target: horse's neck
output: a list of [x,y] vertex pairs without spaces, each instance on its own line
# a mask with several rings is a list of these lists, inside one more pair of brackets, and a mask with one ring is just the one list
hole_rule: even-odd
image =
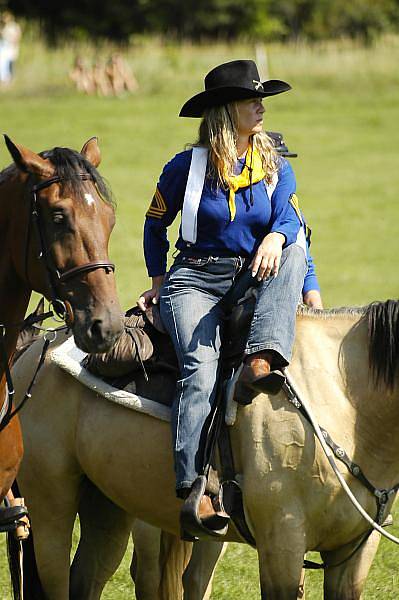
[[[30,291],[23,285],[18,285],[18,282],[14,281],[14,285],[9,285],[10,281],[8,277],[3,277],[0,268],[0,287],[1,291],[0,304],[0,324],[4,326],[4,341],[7,357],[10,359],[15,350],[20,328],[22,324],[29,301]],[[0,373],[4,373],[4,365],[2,360],[0,368]]]
[[[30,290],[27,285],[16,272],[12,254],[15,250],[15,241],[17,227],[13,221],[17,219],[21,223],[21,215],[24,200],[22,182],[12,180],[3,182],[0,186],[0,233],[1,237],[0,252],[0,324],[4,325],[6,333],[5,344],[7,355],[10,358],[14,352],[19,332],[18,324],[22,322],[29,302]],[[4,372],[3,360],[0,367],[0,374]]]
[[367,325],[357,316],[352,315],[348,312],[334,316],[319,318],[312,316],[299,317],[293,361],[289,369],[305,401],[309,402],[321,425],[327,430],[336,442],[344,447],[353,460],[362,466],[370,480],[381,486],[391,484],[399,480],[399,395],[397,390],[392,395],[384,388],[375,388],[369,371],[368,358]]

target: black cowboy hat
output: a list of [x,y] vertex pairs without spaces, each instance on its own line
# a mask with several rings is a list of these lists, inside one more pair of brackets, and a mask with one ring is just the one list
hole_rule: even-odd
[[272,131],[266,131],[267,136],[272,140],[274,149],[282,156],[287,157],[296,157],[299,155],[296,153],[290,152],[285,142],[281,133]]
[[288,83],[278,80],[269,80],[262,83],[255,63],[251,60],[235,60],[218,66],[211,70],[206,76],[204,81],[205,85],[205,91],[199,93],[188,100],[183,106],[178,116],[189,117],[202,117],[204,110],[208,108],[229,103],[233,101],[259,97],[261,98],[278,94],[289,90],[291,87]]

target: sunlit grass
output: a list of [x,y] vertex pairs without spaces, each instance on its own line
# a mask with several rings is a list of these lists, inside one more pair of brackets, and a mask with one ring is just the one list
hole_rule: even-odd
[[[386,37],[368,49],[346,41],[310,46],[267,46],[269,77],[285,79],[293,85],[293,92],[266,101],[266,128],[283,132],[290,148],[298,152],[300,158],[292,160],[298,182],[298,196],[313,232],[312,252],[315,258],[326,306],[365,304],[375,299],[398,297],[397,257],[399,250],[399,204],[397,198],[399,186],[398,150],[399,146],[399,39]],[[134,304],[139,293],[148,286],[142,255],[142,233],[143,219],[159,174],[165,162],[196,137],[198,121],[178,118],[179,108],[189,96],[201,89],[204,74],[217,63],[240,57],[255,58],[255,48],[249,45],[184,46],[164,45],[158,40],[142,40],[125,53],[141,86],[137,94],[118,99],[81,96],[75,93],[67,74],[77,53],[91,60],[98,55],[106,59],[114,48],[107,45],[96,48],[85,46],[63,48],[50,52],[36,39],[27,33],[17,68],[17,79],[9,90],[0,92],[1,129],[16,141],[38,151],[58,145],[79,149],[90,136],[98,135],[103,155],[101,170],[112,186],[117,202],[117,222],[111,245],[112,258],[116,262],[119,292],[125,309]],[[227,600],[259,598],[256,556],[250,549],[232,544],[217,574],[213,598]],[[396,549],[384,541],[367,585],[366,600],[397,598]],[[103,597],[109,600],[121,600],[133,597],[128,572],[129,560],[127,556],[122,567],[107,587]],[[321,598],[321,573],[313,573],[309,578],[307,599]],[[1,546],[0,599],[9,600],[3,542]],[[0,149],[0,165],[4,166],[11,161],[3,145]]]

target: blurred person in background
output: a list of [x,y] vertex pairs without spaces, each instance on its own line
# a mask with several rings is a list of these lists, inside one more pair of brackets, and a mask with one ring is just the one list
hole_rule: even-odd
[[[263,130],[264,98],[288,91],[291,85],[279,80],[261,82],[255,62],[248,60],[238,60],[215,67],[205,78],[205,89],[186,102],[180,112],[180,116],[201,118],[198,140],[191,149],[177,155],[165,166],[146,217],[144,232],[144,251],[147,268],[153,286],[139,297],[138,305],[144,310],[159,299],[162,319],[172,339],[179,362],[180,372],[172,413],[172,420],[177,496],[186,500],[199,478],[203,460],[202,447],[207,421],[216,397],[220,353],[226,310],[223,300],[238,284],[242,290],[257,287],[255,311],[247,343],[240,383],[257,392],[278,393],[285,378],[279,369],[289,364],[294,338],[296,308],[301,296],[307,267],[307,249],[301,216],[297,207],[295,175],[288,161],[277,154],[271,141]],[[215,535],[225,530],[229,519],[216,499],[205,493],[201,499],[197,516],[202,526]],[[176,248],[180,252],[166,275],[168,244],[166,230],[180,211],[182,220]],[[182,515],[190,506],[186,503]]]
[[75,59],[73,67],[69,72],[69,76],[75,85],[77,91],[90,95],[94,93],[95,89],[91,68],[88,68],[83,58],[78,55]]
[[94,63],[91,70],[94,88],[94,91],[97,96],[108,96],[112,95],[112,89],[108,78],[106,74],[106,64],[104,60],[99,57]]
[[120,53],[113,53],[109,59],[106,68],[106,72],[112,91],[115,96],[122,96],[125,92],[130,93],[137,91],[138,87],[137,81],[127,63]]
[[19,54],[19,46],[22,33],[19,25],[10,12],[6,11],[1,15],[0,22],[0,83],[6,85],[10,84],[15,74],[15,64]]

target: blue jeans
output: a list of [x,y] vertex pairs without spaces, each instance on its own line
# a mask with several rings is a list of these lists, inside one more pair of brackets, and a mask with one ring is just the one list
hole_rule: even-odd
[[172,409],[172,426],[177,490],[190,487],[201,471],[203,459],[202,451],[206,429],[204,425],[210,413],[216,397],[220,352],[227,306],[222,300],[226,297],[241,297],[249,287],[256,287],[256,302],[254,315],[246,347],[246,354],[272,349],[279,354],[282,366],[289,363],[294,339],[296,308],[301,295],[306,268],[306,258],[303,250],[297,245],[292,245],[283,250],[278,276],[257,284],[241,257],[206,257],[179,255],[167,275],[161,292],[160,307],[162,320],[173,341],[180,367],[180,376]]

